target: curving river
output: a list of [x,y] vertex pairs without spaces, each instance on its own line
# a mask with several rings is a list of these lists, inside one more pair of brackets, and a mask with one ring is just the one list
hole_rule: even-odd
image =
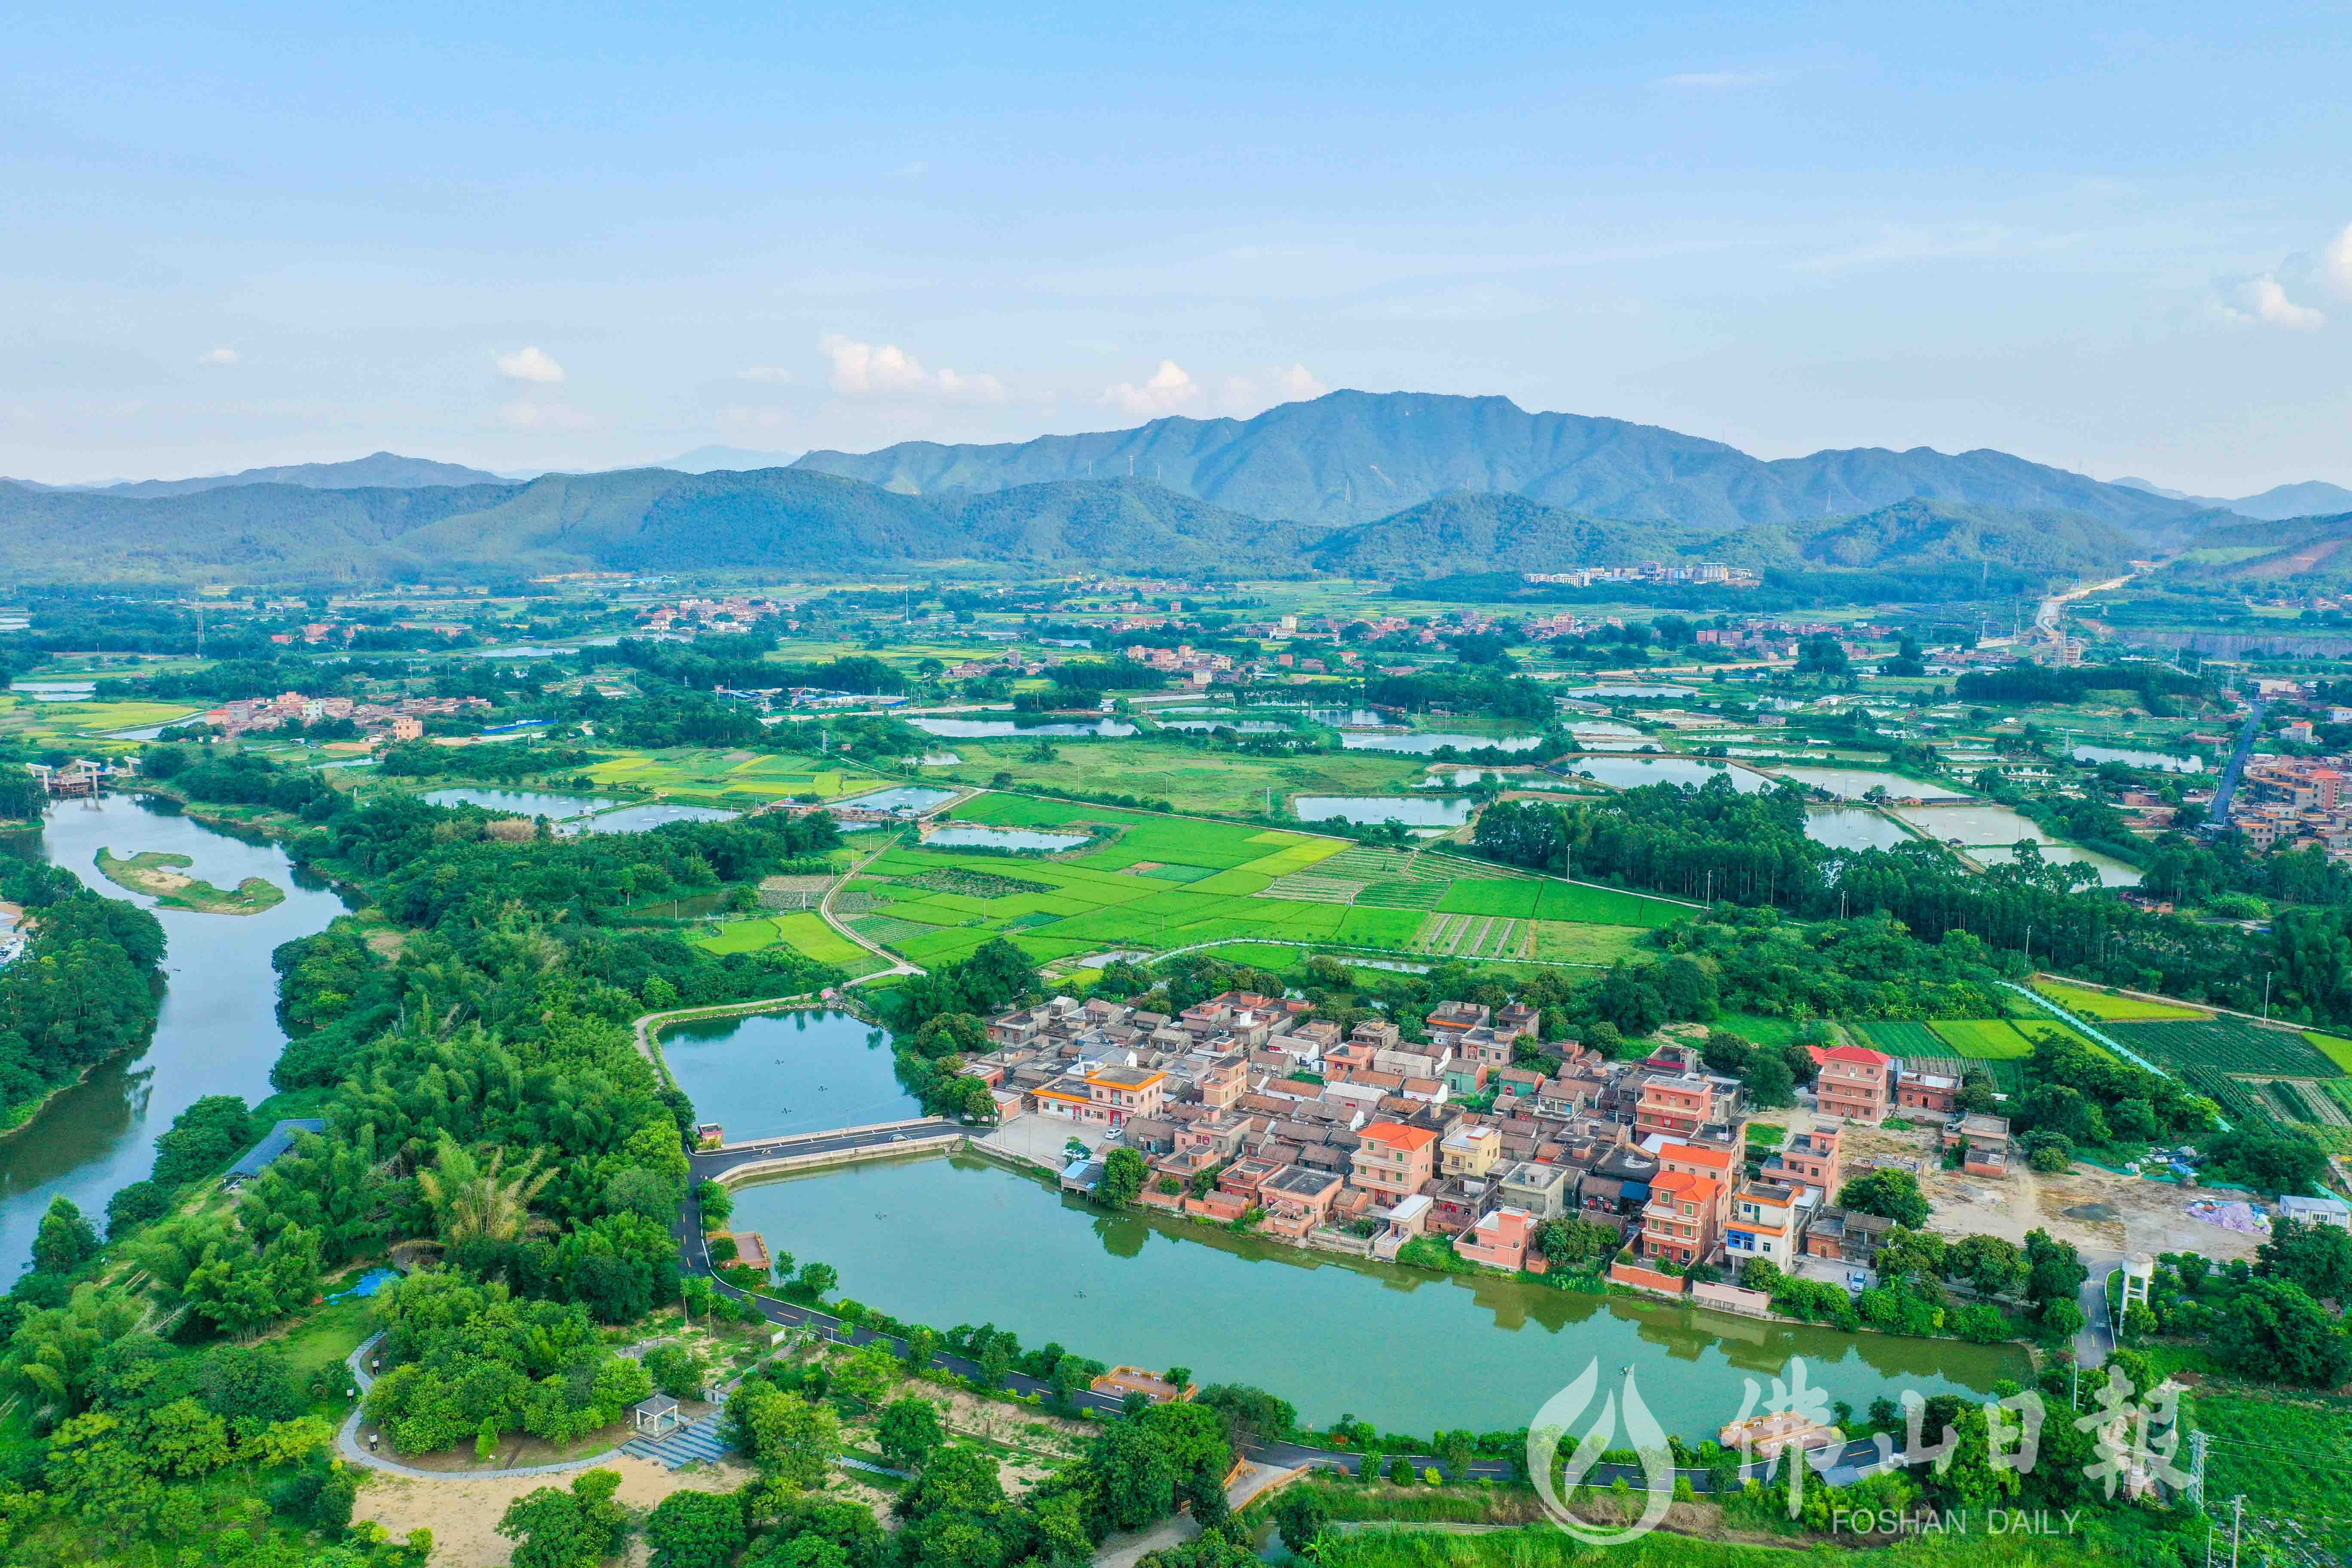
[[157,909],[167,935],[166,987],[155,1037],[146,1051],[100,1065],[87,1079],[52,1099],[34,1119],[0,1142],[0,1279],[13,1279],[26,1263],[37,1223],[55,1194],[63,1192],[103,1230],[107,1197],[152,1171],[154,1140],[187,1105],[208,1094],[232,1094],[256,1104],[273,1091],[268,1075],[287,1040],[275,1017],[276,977],[269,960],[278,944],[322,930],[345,906],[317,877],[299,872],[280,848],[205,826],[166,803],[113,795],[96,802],[61,802],[48,812],[37,852],[103,894],[155,908],[153,900],[107,882],[94,868],[100,847],[123,855],[152,849],[190,856],[189,874],[224,888],[260,876],[286,891],[285,901],[259,914],[243,917]]

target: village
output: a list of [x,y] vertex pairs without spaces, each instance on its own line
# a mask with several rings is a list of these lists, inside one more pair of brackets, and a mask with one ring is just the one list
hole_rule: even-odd
[[990,1051],[967,1064],[992,1087],[1001,1121],[1066,1122],[1091,1152],[1064,1172],[1065,1187],[1101,1194],[1111,1147],[1139,1153],[1150,1169],[1136,1204],[1320,1250],[1391,1261],[1425,1237],[1481,1268],[1542,1275],[1551,1266],[1539,1241],[1546,1223],[1573,1217],[1606,1228],[1622,1255],[1611,1272],[1622,1282],[1753,1310],[1752,1293],[1719,1281],[1752,1259],[1858,1290],[1875,1283],[1871,1265],[1894,1222],[1835,1206],[1847,1171],[1843,1128],[1901,1120],[1940,1126],[1940,1144],[1969,1176],[1999,1180],[2010,1171],[2009,1121],[1960,1108],[1961,1083],[1855,1043],[1811,1048],[1818,1068],[1811,1126],[1794,1129],[1750,1171],[1740,1080],[1706,1070],[1695,1046],[1665,1043],[1643,1061],[1612,1061],[1572,1040],[1537,1044],[1533,1008],[1444,1002],[1426,1017],[1427,1044],[1405,1042],[1396,1023],[1364,1021],[1345,1034],[1296,1000],[1230,992],[1169,1016],[1100,999],[1010,1009],[989,1021]]

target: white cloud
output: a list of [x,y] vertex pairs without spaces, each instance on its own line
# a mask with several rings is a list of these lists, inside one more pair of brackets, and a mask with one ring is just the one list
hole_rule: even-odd
[[494,364],[501,375],[510,379],[543,384],[562,383],[565,378],[564,369],[548,354],[536,346],[527,346],[517,351],[495,354]]
[[736,373],[736,379],[750,382],[768,384],[779,384],[792,382],[795,377],[791,370],[780,367],[760,365],[746,368]]
[[559,432],[583,430],[593,423],[591,417],[581,411],[562,404],[536,404],[526,401],[518,401],[502,406],[497,411],[499,420],[511,428],[528,432]]
[[1144,384],[1120,384],[1107,389],[1102,400],[1129,414],[1149,417],[1171,414],[1199,400],[1202,391],[1191,375],[1172,361],[1163,359],[1153,375]]
[[2352,224],[2347,224],[2323,250],[2322,271],[2332,289],[2341,297],[2352,300]]
[[832,363],[830,382],[835,391],[848,396],[871,399],[931,401],[962,404],[1001,404],[1007,399],[1006,390],[995,377],[985,373],[967,374],[946,367],[932,373],[896,344],[870,344],[835,333],[821,338],[819,349]]
[[2224,300],[2219,307],[2222,318],[2237,325],[2268,324],[2296,331],[2314,331],[2324,325],[2327,317],[2320,310],[2293,302],[2277,279],[2264,274],[2243,282],[2237,290],[2235,303]]
[[225,345],[209,351],[200,356],[196,362],[200,366],[217,367],[235,366],[240,363],[240,354],[234,349]]
[[928,173],[929,164],[926,161],[917,160],[890,170],[888,178],[906,180],[919,178]]
[[1329,391],[1328,386],[1318,379],[1301,363],[1295,363],[1287,369],[1277,372],[1275,378],[1277,388],[1286,401],[1302,401],[1320,397]]

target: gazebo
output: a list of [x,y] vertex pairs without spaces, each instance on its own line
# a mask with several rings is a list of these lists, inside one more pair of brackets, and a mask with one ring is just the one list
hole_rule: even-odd
[[647,1436],[659,1437],[685,1426],[686,1419],[676,1399],[667,1394],[656,1394],[633,1405],[631,1413],[635,1431]]

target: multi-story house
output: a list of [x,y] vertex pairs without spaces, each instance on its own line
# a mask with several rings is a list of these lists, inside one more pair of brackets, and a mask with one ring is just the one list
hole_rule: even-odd
[[1906,1066],[1895,1074],[1895,1103],[1906,1111],[1948,1115],[1956,1112],[1962,1086],[1961,1080],[1952,1075],[1916,1071]]
[[1840,1131],[1834,1128],[1815,1128],[1790,1135],[1780,1151],[1764,1160],[1762,1173],[1768,1180],[1809,1189],[1822,1202],[1838,1190],[1843,1181]]
[[1325,1221],[1344,1184],[1339,1174],[1294,1164],[1264,1183],[1257,1191],[1267,1215],[1263,1226],[1268,1233],[1299,1241]]
[[1032,1092],[1040,1114],[1064,1117],[1085,1124],[1119,1128],[1131,1117],[1157,1117],[1164,1101],[1167,1075],[1158,1070],[1139,1068],[1106,1066],[1059,1079]]
[[1532,1216],[1514,1207],[1498,1207],[1486,1214],[1455,1241],[1456,1255],[1486,1266],[1517,1272],[1523,1268],[1535,1225]]
[[1673,1141],[1660,1141],[1654,1152],[1662,1172],[1677,1173],[1705,1179],[1714,1184],[1716,1205],[1711,1217],[1718,1234],[1730,1216],[1732,1194],[1739,1179],[1739,1161],[1732,1148]]
[[1704,1076],[1696,1073],[1674,1074],[1652,1073],[1643,1078],[1639,1099],[1634,1109],[1634,1125],[1637,1136],[1662,1134],[1679,1139],[1717,1120],[1715,1086]]
[[1874,1124],[1884,1120],[1889,1110],[1891,1083],[1890,1060],[1885,1054],[1864,1047],[1846,1045],[1825,1050],[1813,1048],[1818,1069],[1814,1090],[1818,1108],[1822,1114]]
[[1731,1216],[1723,1232],[1727,1256],[1735,1266],[1750,1258],[1761,1258],[1785,1268],[1793,1256],[1801,1216],[1799,1208],[1800,1194],[1796,1188],[1774,1183],[1751,1181],[1743,1184],[1733,1199]]
[[1433,1179],[1434,1149],[1440,1135],[1433,1129],[1384,1121],[1369,1123],[1356,1132],[1359,1142],[1352,1159],[1351,1185],[1371,1194],[1378,1202],[1391,1205],[1416,1194]]
[[1970,1113],[1945,1130],[1941,1140],[1944,1150],[1962,1149],[1962,1168],[1966,1173],[1988,1177],[2005,1177],[2010,1172],[2010,1121],[2005,1118],[1981,1113]]
[[1661,1171],[1650,1184],[1651,1196],[1643,1210],[1642,1253],[1649,1258],[1669,1259],[1683,1265],[1706,1261],[1713,1255],[1719,1238],[1716,1217],[1720,1199],[1720,1183],[1682,1172]]
[[1500,1157],[1502,1139],[1499,1129],[1491,1123],[1474,1122],[1465,1119],[1455,1122],[1444,1134],[1440,1144],[1441,1170],[1445,1176],[1486,1177],[1495,1169]]
[[1523,1161],[1511,1165],[1498,1179],[1503,1203],[1528,1214],[1538,1221],[1562,1216],[1575,1197],[1578,1173],[1564,1165]]

